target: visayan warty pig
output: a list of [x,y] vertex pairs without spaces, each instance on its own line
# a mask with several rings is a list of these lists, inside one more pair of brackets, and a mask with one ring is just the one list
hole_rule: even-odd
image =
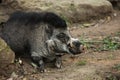
[[4,27],[2,27],[0,35],[6,42],[15,53],[16,55],[18,54],[25,53],[29,53],[31,56],[32,61],[37,65],[38,65],[40,71],[43,72],[44,72],[44,63],[43,58],[46,58],[50,60],[56,59],[55,64],[57,68],[61,68],[62,64],[61,57],[63,53],[73,54],[74,55],[82,52],[83,48],[83,46],[78,39],[72,38],[68,29],[66,22],[60,17],[54,13],[50,12],[27,12],[17,11],[12,14],[8,20],[4,25]]

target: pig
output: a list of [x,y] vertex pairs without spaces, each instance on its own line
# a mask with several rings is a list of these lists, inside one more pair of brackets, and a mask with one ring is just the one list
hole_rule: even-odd
[[51,60],[55,60],[55,65],[57,68],[61,68],[62,66],[62,60],[61,58],[64,52],[65,53],[72,55],[79,54],[81,53],[83,49],[82,46],[83,46],[79,40],[71,37],[69,30],[67,26],[66,21],[56,14],[52,12],[29,12],[17,11],[10,15],[10,16],[8,20],[6,21],[1,30],[0,33],[1,38],[3,38],[10,47],[15,53],[15,55],[21,54],[24,53],[30,55],[32,62],[33,62],[37,65],[40,72],[44,72],[45,70],[44,65],[45,67],[43,58],[45,58]]

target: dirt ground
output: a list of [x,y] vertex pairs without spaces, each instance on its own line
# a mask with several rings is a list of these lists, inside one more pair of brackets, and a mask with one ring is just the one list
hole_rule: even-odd
[[[114,78],[113,72],[118,74],[116,75],[120,75],[120,71],[118,71],[112,70],[112,66],[113,68],[115,64],[120,64],[120,50],[108,51],[95,51],[87,49],[85,49],[85,52],[76,56],[75,58],[71,58],[71,57],[72,56],[68,55],[63,56],[63,68],[61,69],[57,69],[51,64],[53,63],[46,63],[46,70],[48,70],[44,73],[41,73],[35,69],[31,66],[31,62],[27,58],[21,59],[23,62],[22,66],[18,63],[11,64],[5,67],[0,70],[0,80],[120,80],[120,78]],[[80,24],[77,24],[71,25],[70,31],[73,36],[79,38],[82,36],[83,36],[92,40],[93,39],[95,38],[100,39],[106,36],[108,36],[120,31],[120,11],[115,11],[113,17],[109,17],[109,16],[104,19],[98,20],[94,22],[95,24],[88,27],[80,27]],[[81,65],[80,62],[83,62]],[[111,77],[112,75],[113,77]]]

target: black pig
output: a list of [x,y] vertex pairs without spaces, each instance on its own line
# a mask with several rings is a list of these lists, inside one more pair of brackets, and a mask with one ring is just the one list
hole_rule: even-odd
[[24,12],[18,11],[14,13],[13,13],[8,20],[4,25],[2,28],[0,35],[6,42],[16,54],[26,53],[30,53],[31,57],[33,62],[37,64],[41,72],[44,72],[44,63],[43,58],[47,58],[51,60],[56,59],[56,60],[55,64],[57,68],[61,68],[61,63],[62,65],[61,58],[62,53],[66,53],[73,54],[81,53],[82,49],[82,46],[79,40],[72,38],[68,30],[66,22],[62,18],[55,14],[51,12]]

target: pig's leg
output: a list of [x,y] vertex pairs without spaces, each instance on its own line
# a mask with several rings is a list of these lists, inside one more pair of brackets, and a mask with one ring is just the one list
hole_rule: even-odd
[[[44,63],[43,58],[39,56],[31,56],[32,60],[36,65],[37,63],[38,68],[40,71],[41,72],[45,72]],[[33,55],[33,54],[32,53],[32,55]]]
[[55,65],[58,69],[62,68],[62,56],[60,55],[56,55]]
[[[45,72],[45,70],[44,65],[45,67],[43,59],[44,53],[46,53],[47,52],[45,47],[44,44],[45,43],[42,43],[40,38],[42,37],[39,38],[39,35],[35,34],[36,35],[33,35],[29,43],[30,43],[30,51],[32,60],[36,65],[37,63],[38,68],[40,71],[41,72]],[[34,36],[35,36],[35,37],[34,38]]]

